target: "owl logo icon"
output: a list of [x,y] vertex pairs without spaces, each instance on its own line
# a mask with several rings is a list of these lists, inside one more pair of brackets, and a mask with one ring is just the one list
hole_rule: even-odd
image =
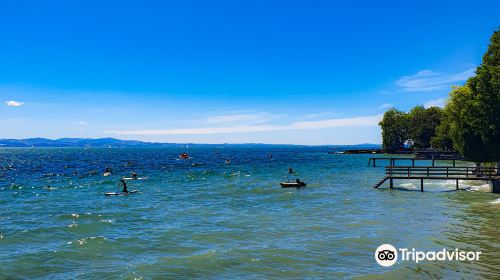
[[397,261],[398,256],[397,251],[397,249],[393,246],[389,244],[383,244],[378,247],[375,252],[375,259],[379,265],[386,267],[388,267],[394,265]]

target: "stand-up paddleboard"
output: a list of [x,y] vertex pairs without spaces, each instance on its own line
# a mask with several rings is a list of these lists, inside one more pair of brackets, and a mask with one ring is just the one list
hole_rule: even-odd
[[107,196],[122,196],[136,193],[139,191],[137,190],[132,190],[127,193],[123,192],[108,192],[104,194]]
[[106,177],[110,175],[112,173],[108,172],[106,172],[102,175]]
[[121,179],[126,180],[145,180],[149,178],[147,177],[141,177],[135,178],[129,177],[125,177]]

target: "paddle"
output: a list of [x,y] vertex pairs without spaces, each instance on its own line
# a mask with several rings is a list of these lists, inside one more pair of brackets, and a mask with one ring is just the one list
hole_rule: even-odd
[[117,182],[117,187],[116,194],[120,193],[119,192],[120,185],[120,181]]

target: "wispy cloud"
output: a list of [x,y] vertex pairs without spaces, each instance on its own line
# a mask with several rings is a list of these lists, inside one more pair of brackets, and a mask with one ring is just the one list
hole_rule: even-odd
[[86,121],[85,121],[78,121],[78,124],[81,125],[86,125],[90,123]]
[[25,104],[24,102],[17,101],[11,100],[10,101],[6,101],[5,103],[7,106],[14,107],[19,107]]
[[204,119],[204,123],[216,124],[239,123],[244,123],[248,124],[250,123],[255,124],[259,124],[268,122],[281,116],[265,112],[257,112],[256,113],[230,114],[210,116]]
[[470,68],[462,72],[454,73],[443,73],[435,72],[431,70],[423,70],[413,75],[408,76],[404,76],[395,82],[396,86],[400,87],[406,91],[430,91],[445,88],[449,86],[453,83],[464,81],[470,77],[474,75],[475,68]]
[[393,104],[387,103],[383,104],[378,107],[381,109],[388,109],[393,107]]
[[446,98],[442,97],[444,98],[440,98],[433,100],[431,100],[423,104],[424,108],[436,107],[440,107],[443,108],[445,106],[446,102]]
[[332,111],[325,111],[323,112],[313,113],[300,116],[300,120],[314,120],[332,118],[339,114]]
[[322,129],[340,127],[358,127],[377,126],[383,115],[375,115],[373,116],[365,116],[350,118],[344,118],[330,119],[315,121],[306,121],[296,122],[286,125],[243,125],[220,127],[189,128],[181,129],[169,129],[147,130],[136,130],[104,131],[104,133],[123,135],[199,135],[210,134],[233,133],[263,132],[270,131],[299,130]]

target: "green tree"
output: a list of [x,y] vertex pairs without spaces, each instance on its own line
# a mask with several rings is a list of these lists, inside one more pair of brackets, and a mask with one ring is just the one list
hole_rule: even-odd
[[436,131],[437,135],[432,139],[432,143],[443,149],[449,148],[450,144],[467,159],[477,163],[490,162],[496,162],[500,169],[500,29],[492,35],[490,44],[483,57],[481,65],[476,69],[476,76],[470,78],[464,86],[454,87],[451,92],[449,100],[444,110],[442,121]]
[[475,128],[477,120],[477,115],[481,109],[480,107],[474,99],[474,95],[468,85],[464,85],[466,86],[454,87],[450,94],[450,98],[445,110],[445,120],[449,128],[448,134],[453,142],[453,147],[463,155],[467,159],[479,163],[484,162],[487,155],[484,143],[479,133]]
[[487,50],[483,57],[481,65],[476,69],[476,76],[469,79],[467,84],[471,91],[471,98],[469,102],[472,107],[471,109],[475,114],[470,125],[479,138],[485,151],[481,158],[481,162],[491,162],[496,161],[499,168],[500,166],[500,27],[492,36]]
[[447,118],[446,110],[443,110],[442,115],[441,123],[439,125],[436,129],[436,133],[434,137],[431,138],[431,145],[433,149],[444,151],[454,151],[453,142],[453,141],[450,135],[450,122],[448,116]]
[[394,152],[404,148],[404,144],[408,139],[408,118],[407,114],[401,111],[397,110],[393,108],[387,111],[384,115],[382,121],[378,124],[381,126],[382,130],[383,147],[386,152]]
[[413,142],[415,147],[422,148],[431,148],[431,138],[436,135],[436,129],[441,122],[442,114],[442,109],[438,107],[431,107],[426,109],[422,106],[416,106],[408,113],[409,125],[408,131],[408,135]]

